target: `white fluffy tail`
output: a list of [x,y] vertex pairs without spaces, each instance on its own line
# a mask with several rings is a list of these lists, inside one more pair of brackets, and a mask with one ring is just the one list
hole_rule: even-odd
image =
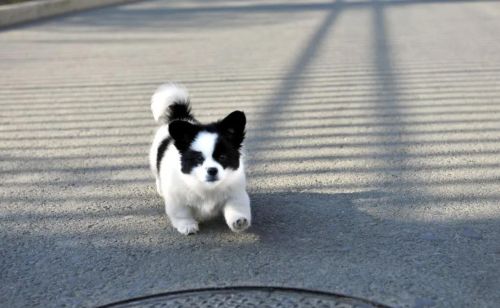
[[188,91],[182,86],[172,83],[168,83],[160,86],[151,97],[151,108],[155,121],[162,123],[169,122],[176,119],[191,118],[192,116],[190,112]]

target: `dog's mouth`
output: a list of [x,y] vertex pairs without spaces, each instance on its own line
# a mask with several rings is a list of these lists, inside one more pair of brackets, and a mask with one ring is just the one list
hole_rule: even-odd
[[206,177],[206,182],[210,183],[214,183],[218,181],[219,180],[218,176],[210,176],[210,175]]

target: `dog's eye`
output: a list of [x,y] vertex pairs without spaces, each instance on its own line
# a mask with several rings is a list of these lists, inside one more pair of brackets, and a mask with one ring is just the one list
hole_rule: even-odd
[[223,154],[219,155],[219,160],[221,161],[225,161],[227,158],[227,156]]
[[192,163],[197,164],[202,164],[204,161],[203,155],[200,152],[194,151],[187,153],[186,156]]

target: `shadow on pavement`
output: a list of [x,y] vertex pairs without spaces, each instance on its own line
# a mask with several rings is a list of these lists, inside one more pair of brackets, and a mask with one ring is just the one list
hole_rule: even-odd
[[[458,281],[478,295],[495,293],[497,267],[495,261],[500,251],[498,244],[499,219],[479,219],[429,222],[407,219],[381,217],[369,212],[399,198],[378,190],[355,193],[330,194],[316,193],[252,193],[254,224],[248,232],[240,234],[231,233],[221,219],[202,225],[199,235],[185,237],[177,233],[168,224],[159,199],[148,194],[146,203],[135,205],[138,200],[123,200],[124,209],[84,215],[77,209],[66,215],[53,214],[4,217],[3,224],[25,224],[31,221],[44,220],[54,226],[72,224],[73,228],[64,228],[65,232],[46,233],[43,229],[33,229],[17,235],[3,234],[3,250],[11,252],[3,255],[3,280],[7,283],[43,284],[47,275],[58,277],[49,287],[58,291],[58,302],[79,305],[95,305],[150,294],[189,287],[218,286],[255,284],[311,288],[321,290],[334,291],[375,300],[382,296],[387,298],[401,277],[408,277],[407,291],[412,294],[425,293],[428,278],[434,281],[427,287],[453,280]],[[94,291],[105,287],[112,283],[116,292],[100,297]],[[479,265],[474,272],[462,270],[471,262]],[[360,292],[357,287],[360,279],[371,287]],[[26,292],[25,301],[36,300]],[[144,222],[142,226],[135,221],[131,230],[132,219]],[[488,248],[478,250],[478,246]]]

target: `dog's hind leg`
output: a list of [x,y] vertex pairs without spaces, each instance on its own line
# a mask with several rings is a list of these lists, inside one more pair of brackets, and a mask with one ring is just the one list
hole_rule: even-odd
[[159,176],[157,176],[156,179],[156,186],[158,194],[163,197],[163,194],[161,188],[161,184]]

